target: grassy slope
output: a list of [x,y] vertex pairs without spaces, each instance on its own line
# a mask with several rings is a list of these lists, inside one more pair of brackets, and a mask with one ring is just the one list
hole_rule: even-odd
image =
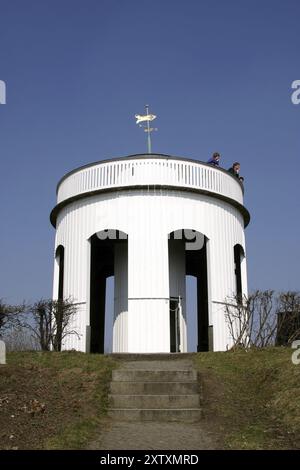
[[[35,353],[9,353],[7,366],[0,366],[0,449],[78,449],[87,447],[98,435],[105,425],[105,411],[107,404],[107,392],[112,370],[117,364],[110,356],[92,355],[73,352],[57,353]],[[291,363],[291,348],[273,348],[268,350],[241,351],[220,353],[203,353],[195,355],[195,364],[202,376],[204,401],[204,418],[203,425],[215,436],[219,448],[262,449],[300,448],[300,367]],[[38,408],[41,404],[45,405],[44,412]],[[33,406],[31,400],[37,400]]]
[[[0,449],[9,449],[13,448],[24,449],[75,449],[84,448],[100,429],[107,404],[107,394],[112,368],[117,364],[110,357],[98,355],[88,355],[74,352],[52,353],[8,353],[8,365],[0,367]],[[41,405],[45,405],[44,411],[40,409]]]
[[195,358],[195,364],[203,377],[204,387],[204,411],[212,431],[222,435],[222,442],[221,447],[239,449],[267,449],[300,448],[300,365],[294,365],[291,360],[292,349],[288,348],[271,348],[263,350],[240,351],[220,353],[200,353]]

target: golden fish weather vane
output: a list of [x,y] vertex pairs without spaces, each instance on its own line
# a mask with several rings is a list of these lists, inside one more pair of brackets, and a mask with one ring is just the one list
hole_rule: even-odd
[[[146,110],[146,114],[144,115],[135,114],[136,122],[137,125],[138,123],[140,128],[141,126],[147,134],[147,143],[148,153],[151,153],[151,134],[153,131],[157,131],[157,128],[150,127],[150,122],[154,120],[157,116],[153,114],[150,114],[149,109],[149,105],[145,105]],[[147,124],[146,125],[140,124],[142,122],[146,122]]]

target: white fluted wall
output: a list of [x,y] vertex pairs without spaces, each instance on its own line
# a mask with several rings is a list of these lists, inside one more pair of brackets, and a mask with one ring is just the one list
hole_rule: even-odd
[[[227,172],[200,162],[159,155],[143,155],[112,161],[100,162],[77,169],[64,177],[59,184],[57,198],[58,205],[52,214],[52,221],[56,221],[56,235],[55,248],[64,245],[64,297],[71,297],[78,306],[78,312],[74,322],[79,338],[74,335],[65,340],[64,348],[86,351],[89,343],[87,333],[90,323],[90,240],[93,234],[110,228],[128,233],[128,256],[123,244],[116,245],[115,256],[115,301],[113,350],[123,352],[170,352],[169,297],[178,295],[178,290],[182,290],[183,310],[181,325],[184,351],[186,351],[186,329],[185,284],[183,258],[179,252],[173,252],[169,260],[168,245],[168,234],[181,229],[192,229],[205,235],[207,239],[209,324],[213,326],[213,350],[224,350],[232,344],[224,317],[224,301],[235,293],[236,283],[234,268],[234,245],[239,244],[245,249],[244,225],[243,192],[239,181]],[[246,259],[243,259],[241,266],[243,292],[247,293]],[[59,269],[55,260],[54,272],[53,297],[57,297]],[[169,275],[170,268],[175,274]]]
[[128,349],[128,261],[127,244],[115,244],[114,265],[114,309],[113,341],[113,352],[126,352]]
[[[56,237],[56,247],[61,244],[65,247],[65,264],[64,297],[70,296],[81,305],[81,312],[78,324],[82,340],[78,342],[74,336],[67,346],[85,351],[85,326],[89,324],[89,239],[96,232],[110,228],[118,229],[128,234],[128,314],[127,335],[129,352],[148,351],[168,352],[169,348],[169,308],[168,304],[169,292],[168,233],[183,228],[194,229],[204,234],[209,239],[209,266],[210,322],[214,327],[214,350],[224,350],[230,342],[221,302],[235,291],[233,246],[238,243],[245,249],[243,218],[239,211],[227,203],[202,194],[184,193],[179,190],[129,190],[120,193],[100,194],[71,203],[59,212]],[[243,280],[243,289],[248,288]]]

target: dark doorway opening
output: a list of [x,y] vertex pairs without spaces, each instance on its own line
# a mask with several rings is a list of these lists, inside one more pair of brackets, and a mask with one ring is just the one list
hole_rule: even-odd
[[[125,244],[128,250],[127,235],[122,232],[115,230],[106,230],[93,235],[90,240],[91,246],[91,259],[90,282],[90,353],[105,353],[105,337],[110,336],[105,326],[107,291],[106,292],[107,279],[114,275],[115,248],[117,244],[121,243]],[[113,321],[111,317],[109,323],[113,326]],[[111,308],[110,315],[113,315],[113,308]]]
[[[192,230],[181,229],[171,233],[169,237],[169,254],[171,253],[170,244],[178,243],[178,240],[182,240],[185,245],[185,275],[194,277],[196,281],[197,301],[196,311],[197,323],[197,344],[196,348],[197,352],[210,350],[212,347],[212,338],[210,338],[208,298],[208,279],[207,256],[207,247],[208,239],[202,233]],[[174,320],[171,319],[171,312],[172,298],[170,298],[170,319],[171,353],[174,346]],[[186,298],[186,306],[189,303]],[[185,318],[188,318],[188,313]]]
[[238,299],[241,300],[242,298],[242,282],[241,265],[242,259],[244,255],[244,251],[242,246],[238,244],[237,243],[234,247],[234,261],[235,269],[236,289],[236,294]]
[[170,352],[180,352],[180,326],[179,321],[180,323],[179,312],[179,299],[177,298],[171,298],[170,301]]
[[61,245],[59,245],[56,250],[56,257],[58,264],[59,268],[58,287],[58,300],[63,300],[64,284],[64,247]]
[[186,274],[195,277],[197,282],[197,335],[198,339],[197,346],[197,352],[205,351],[209,351],[209,321],[208,298],[208,286],[207,263],[207,238],[204,236],[203,244],[200,250],[186,250]]

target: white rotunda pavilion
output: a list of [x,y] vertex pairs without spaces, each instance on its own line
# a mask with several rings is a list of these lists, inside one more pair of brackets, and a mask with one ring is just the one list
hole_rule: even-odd
[[72,298],[77,305],[77,312],[72,324],[80,336],[67,336],[63,349],[74,349],[87,352],[104,352],[106,278],[114,276],[113,352],[130,353],[187,352],[186,275],[197,278],[197,351],[224,351],[232,344],[225,318],[224,303],[233,294],[247,294],[247,284],[244,229],[251,218],[243,203],[243,187],[239,180],[225,170],[196,160],[157,154],[139,154],[85,165],[66,174],[60,181],[57,188],[57,204],[51,213],[51,221],[56,230],[53,299]]

